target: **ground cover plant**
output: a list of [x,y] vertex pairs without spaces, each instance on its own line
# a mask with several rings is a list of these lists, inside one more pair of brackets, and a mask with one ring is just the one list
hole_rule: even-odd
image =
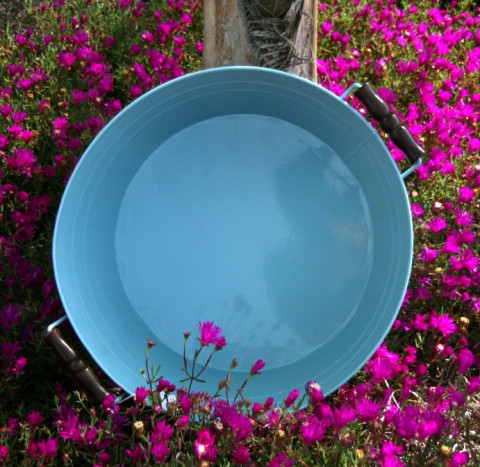
[[[146,365],[146,383],[131,400],[118,404],[111,382],[104,380],[113,394],[97,405],[74,382],[44,339],[45,327],[63,314],[53,276],[50,253],[56,209],[71,172],[94,135],[128,103],[156,85],[201,68],[202,30],[202,3],[192,0],[141,1],[127,0],[60,0],[34,4],[18,29],[11,23],[0,32],[0,326],[0,464],[9,465],[261,465],[280,466],[305,465],[441,465],[454,466],[480,464],[480,274],[479,269],[480,105],[480,12],[473,2],[333,0],[318,4],[319,23],[317,68],[320,84],[340,95],[352,82],[369,80],[427,151],[423,164],[406,182],[411,202],[415,236],[414,266],[408,290],[393,329],[362,371],[334,393],[325,398],[318,382],[306,382],[305,388],[293,388],[286,400],[251,404],[239,395],[235,400],[189,391],[188,379],[199,375],[188,369],[186,387],[176,387]],[[215,322],[193,323],[179,339],[198,339],[199,351],[215,353],[229,343]],[[401,170],[406,166],[402,153],[386,141]],[[264,364],[261,359],[253,365],[249,377],[261,378]],[[146,343],[146,356],[154,342]],[[363,112],[362,107],[352,100],[351,104]]]

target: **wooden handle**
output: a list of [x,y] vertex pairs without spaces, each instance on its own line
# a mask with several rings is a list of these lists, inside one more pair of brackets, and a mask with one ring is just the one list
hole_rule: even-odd
[[403,125],[395,114],[391,113],[388,104],[376,93],[368,82],[367,82],[355,92],[355,96],[360,100],[365,107],[371,117],[379,122],[380,126],[389,136],[392,141],[399,149],[403,151],[410,164],[414,164],[421,158],[425,156],[425,151],[416,143],[408,129]]
[[86,365],[78,356],[73,348],[67,344],[58,328],[54,328],[46,335],[46,339],[53,348],[61,360],[61,361],[65,363],[72,374],[76,382],[87,390],[97,402],[102,402],[109,393],[102,385],[91,368]]

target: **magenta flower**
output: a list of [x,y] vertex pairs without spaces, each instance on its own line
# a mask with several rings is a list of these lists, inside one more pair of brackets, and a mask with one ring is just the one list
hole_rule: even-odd
[[9,141],[9,138],[6,136],[2,134],[0,134],[0,150],[4,148],[8,145]]
[[387,350],[386,344],[382,344],[377,350],[371,360],[367,364],[366,369],[371,375],[372,383],[377,384],[385,380],[389,380],[395,377],[403,370],[403,366],[401,364],[399,355],[398,355]]
[[164,379],[160,379],[158,382],[157,391],[160,392],[164,391],[169,392],[171,392],[175,390],[175,385]]
[[177,429],[182,430],[186,428],[188,424],[189,420],[189,416],[187,415],[182,415],[178,420],[176,427]]
[[158,463],[165,462],[165,460],[170,451],[167,445],[170,439],[174,432],[174,428],[167,424],[165,420],[160,420],[162,421],[156,423],[152,430],[151,440],[152,444],[152,453],[156,459]]
[[144,403],[149,394],[149,391],[144,387],[140,387],[135,390],[135,403],[138,405],[140,405]]
[[288,459],[288,454],[286,453],[281,453],[273,458],[267,465],[267,467],[291,467],[294,465],[295,461],[294,459]]
[[259,359],[254,365],[253,364],[250,371],[250,375],[252,375],[259,374],[262,369],[264,368],[265,364],[263,361],[264,360]]
[[44,418],[40,412],[36,411],[33,411],[28,414],[27,419],[28,422],[31,428],[34,429],[38,428],[38,427],[45,418]]
[[111,393],[107,395],[102,402],[101,406],[102,410],[108,411],[111,410],[114,405],[115,401],[115,396]]
[[235,440],[238,443],[245,440],[251,435],[252,431],[252,425],[250,419],[246,416],[236,410],[233,410],[227,415],[226,420],[227,423],[230,427]]
[[130,450],[131,449],[127,449],[126,452],[131,459],[136,464],[143,462],[146,458],[146,456],[144,448],[139,444],[137,444],[134,449]]
[[479,391],[480,391],[480,376],[475,376],[471,377],[466,390],[467,395],[471,395]]
[[239,466],[250,465],[251,461],[251,456],[249,451],[247,447],[242,445],[238,445],[233,451],[231,455],[232,460],[235,464]]
[[463,451],[459,452],[454,452],[449,462],[448,467],[459,467],[467,464],[469,460],[469,455],[467,451]]
[[455,232],[448,235],[442,248],[441,252],[445,254],[460,254],[461,250],[461,240],[459,235]]
[[79,439],[81,434],[81,431],[78,425],[79,419],[79,414],[68,414],[65,420],[61,423],[59,431],[59,436],[65,440],[72,439],[72,440]]
[[17,325],[19,321],[20,313],[18,307],[13,304],[7,304],[0,312],[0,324],[5,332]]
[[420,424],[418,429],[419,439],[423,440],[431,436],[438,436],[442,434],[442,432],[446,425],[446,423],[439,412],[435,411],[427,411],[424,415],[424,417]]
[[470,187],[464,186],[460,188],[459,193],[457,200],[460,203],[471,203],[475,198],[475,193]]
[[284,402],[285,406],[288,407],[292,406],[295,402],[295,400],[299,397],[299,393],[300,394],[298,389],[293,389],[285,399]]
[[57,456],[57,443],[56,439],[49,438],[46,440],[39,441],[36,445],[36,457],[45,460],[51,460]]
[[71,92],[71,95],[75,105],[79,105],[86,100],[87,96],[88,95],[84,92],[76,89]]
[[420,424],[419,420],[420,416],[420,411],[417,407],[407,406],[402,411],[397,413],[394,418],[393,423],[396,428],[398,434],[407,440],[411,440],[417,437],[418,429]]
[[58,54],[58,62],[59,66],[63,67],[68,69],[72,67],[76,61],[76,57],[74,54],[62,52]]
[[212,322],[211,321],[207,321],[203,323],[199,322],[198,326],[201,336],[199,340],[202,346],[208,346],[212,344],[217,348],[222,349],[226,345],[226,341],[221,329]]
[[467,348],[464,348],[459,351],[457,358],[458,370],[460,374],[465,374],[468,369],[472,366],[475,361],[475,358],[473,353]]
[[474,251],[470,249],[468,249],[463,252],[461,259],[461,263],[463,268],[467,269],[470,273],[475,272],[477,271],[480,260],[478,256],[476,256]]
[[397,445],[390,441],[385,441],[382,445],[380,452],[380,465],[383,467],[402,467],[406,465],[397,457],[403,454],[403,448]]
[[437,250],[426,247],[420,253],[418,257],[421,261],[428,264],[432,263],[436,260],[438,256],[438,252]]
[[14,150],[13,155],[6,160],[7,166],[11,169],[16,170],[20,173],[25,175],[30,178],[34,169],[37,159],[34,154],[32,150],[24,148],[18,148]]
[[312,444],[323,439],[325,430],[324,431],[324,427],[317,417],[313,415],[309,415],[301,422],[300,431],[303,440],[306,445]]
[[457,327],[453,319],[448,314],[438,315],[434,310],[431,315],[430,322],[430,329],[437,330],[445,337],[450,335],[456,333]]
[[473,153],[480,150],[480,140],[479,138],[472,137],[469,141],[469,147],[468,149],[469,153]]
[[0,107],[0,115],[5,119],[11,115],[13,111],[12,107],[10,105],[6,104]]
[[442,218],[438,217],[436,218],[432,218],[427,221],[425,225],[426,225],[427,229],[434,233],[437,233],[443,230],[448,226],[447,222]]
[[455,211],[456,219],[456,224],[465,227],[471,227],[473,226],[475,222],[475,218],[473,214],[466,210],[462,210],[458,209]]
[[28,363],[26,358],[24,357],[19,357],[15,362],[15,364],[9,369],[9,373],[17,375],[20,375],[24,370]]
[[9,452],[8,451],[8,447],[4,445],[1,445],[0,448],[0,462],[3,463],[8,459]]
[[321,402],[324,398],[323,392],[320,385],[315,381],[308,381],[305,387],[305,391],[308,395],[310,400],[310,403],[314,406],[315,406],[321,403]]
[[123,9],[127,9],[128,7],[132,5],[132,0],[119,0],[118,2],[118,6]]
[[52,123],[53,129],[53,136],[59,138],[64,138],[66,137],[66,133],[68,126],[68,121],[66,117],[59,117],[55,119],[54,119]]
[[21,124],[28,116],[27,112],[23,111],[16,111],[12,113],[11,118],[13,123],[16,124]]
[[376,402],[370,400],[365,397],[363,397],[357,401],[355,407],[357,411],[359,417],[362,421],[366,422],[375,420],[381,413],[381,409],[380,405]]
[[217,450],[215,443],[215,435],[213,435],[207,427],[198,431],[196,440],[194,442],[194,452],[197,459],[211,462],[215,461]]
[[342,406],[334,408],[333,413],[333,425],[336,430],[340,430],[341,429],[356,419],[356,415],[354,411],[350,408],[342,405]]
[[188,394],[184,391],[178,391],[177,397],[177,401],[183,413],[188,415],[190,412],[192,408],[192,403],[191,399]]

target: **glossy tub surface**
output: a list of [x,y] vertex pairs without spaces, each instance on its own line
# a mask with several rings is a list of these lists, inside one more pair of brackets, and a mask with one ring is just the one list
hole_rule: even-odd
[[234,357],[240,364],[232,373],[233,387],[242,383],[253,363],[262,358],[266,364],[263,372],[249,382],[245,395],[259,402],[270,396],[280,400],[294,388],[302,389],[308,380],[318,381],[326,394],[333,391],[358,371],[377,348],[391,327],[403,299],[410,274],[413,241],[409,200],[401,177],[385,144],[366,120],[337,96],[306,80],[282,72],[254,67],[230,67],[193,73],[152,90],[129,105],[102,130],[83,155],[68,184],[58,213],[53,248],[56,279],[66,312],[79,338],[103,370],[130,394],[145,383],[139,370],[144,367],[147,338],[157,343],[151,352],[151,363],[161,364],[161,375],[178,386],[183,378],[183,332],[193,332],[187,347],[190,358],[198,343],[197,322],[212,321],[224,331],[228,346],[214,356],[204,378],[207,382],[193,387],[215,393],[219,381],[224,379]]

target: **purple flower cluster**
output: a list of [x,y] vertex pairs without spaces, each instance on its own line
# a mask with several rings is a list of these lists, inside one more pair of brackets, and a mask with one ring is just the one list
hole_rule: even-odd
[[[142,32],[130,35],[130,46],[118,43],[125,40],[114,24],[106,24],[101,33],[95,18],[61,0],[42,5],[37,14],[40,28],[30,28],[13,36],[13,43],[0,48],[5,71],[0,80],[0,280],[0,323],[4,326],[0,338],[0,369],[12,375],[21,375],[29,362],[21,351],[38,330],[31,327],[32,320],[52,320],[59,316],[60,308],[50,265],[50,246],[54,216],[62,190],[82,152],[95,135],[128,101],[156,85],[178,76],[191,66],[186,35],[191,28],[194,37],[193,18],[199,11],[199,3],[169,1],[163,11],[148,11],[148,19],[143,18],[146,3],[129,1],[109,2],[104,7],[114,9],[120,24],[131,32],[141,28]],[[124,52],[128,67],[111,61]],[[141,39],[145,36],[152,37],[148,42]]]

